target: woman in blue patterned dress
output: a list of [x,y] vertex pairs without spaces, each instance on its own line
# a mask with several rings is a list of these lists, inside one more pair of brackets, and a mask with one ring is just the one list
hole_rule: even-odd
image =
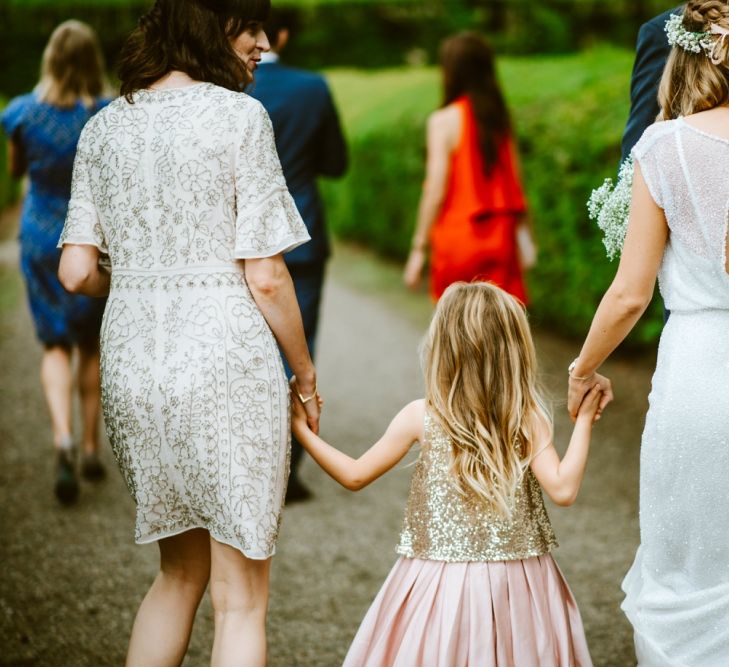
[[41,368],[41,380],[51,418],[57,465],[55,492],[61,503],[73,502],[78,494],[72,427],[73,349],[78,348],[78,385],[83,423],[81,472],[87,479],[98,480],[105,474],[98,458],[98,428],[100,404],[98,336],[105,300],[66,293],[57,277],[60,252],[56,247],[64,223],[70,196],[72,167],[81,130],[90,117],[108,102],[101,97],[104,86],[103,61],[95,34],[88,26],[76,21],[67,21],[55,29],[43,54],[40,83],[33,92],[13,99],[3,113],[1,121],[9,139],[10,172],[17,178],[27,173],[30,183],[22,210],[20,229],[21,267],[37,335],[44,347]]

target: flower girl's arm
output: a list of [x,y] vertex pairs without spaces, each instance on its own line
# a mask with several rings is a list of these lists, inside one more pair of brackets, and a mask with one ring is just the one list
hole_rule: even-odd
[[598,386],[594,386],[585,397],[580,407],[569,445],[564,457],[561,461],[557,452],[551,441],[551,430],[547,424],[542,424],[543,438],[537,438],[535,442],[548,442],[535,449],[535,455],[530,464],[532,471],[543,489],[556,504],[567,507],[574,502],[580,489],[586,466],[594,418],[600,402],[601,394]]
[[296,438],[321,468],[335,480],[348,489],[355,491],[366,486],[396,465],[406,454],[414,442],[422,439],[422,433],[424,413],[424,400],[413,401],[402,409],[392,421],[381,439],[356,460],[330,445],[312,431],[308,426],[301,402],[292,396],[292,430]]

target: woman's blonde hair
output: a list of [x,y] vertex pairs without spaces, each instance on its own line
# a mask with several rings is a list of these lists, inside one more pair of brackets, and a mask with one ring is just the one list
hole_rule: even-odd
[[[689,115],[729,103],[729,40],[717,35],[712,38],[716,40],[713,52],[714,63],[702,48],[697,54],[674,45],[665,67],[659,89],[660,120],[668,120]],[[683,15],[683,27],[688,31],[698,33],[708,32],[713,24],[721,28],[729,29],[729,2],[725,0],[690,0],[685,7]]]
[[465,494],[473,494],[501,516],[511,517],[516,492],[533,452],[536,431],[539,423],[551,424],[551,417],[538,388],[536,355],[524,307],[518,300],[492,284],[480,282],[460,283],[450,285],[439,301],[422,350],[428,408],[453,442],[452,470],[459,489]]
[[58,26],[51,35],[43,54],[40,79],[37,89],[39,100],[58,107],[66,108],[74,106],[79,100],[86,106],[90,107],[106,88],[103,57],[96,34],[88,25],[76,20],[68,20]]

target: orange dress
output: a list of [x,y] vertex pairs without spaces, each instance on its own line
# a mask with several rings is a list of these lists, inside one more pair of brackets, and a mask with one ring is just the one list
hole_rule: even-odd
[[484,172],[483,161],[478,142],[476,121],[470,100],[466,97],[460,97],[454,103],[462,112],[462,132],[458,145],[452,154],[446,195],[439,215],[431,231],[431,294],[436,301],[451,282],[476,280],[492,282],[526,303],[527,298],[523,275],[518,260],[516,236],[517,223],[526,211],[526,203],[516,166],[515,147],[511,136],[504,137],[499,147],[498,160],[488,175]]

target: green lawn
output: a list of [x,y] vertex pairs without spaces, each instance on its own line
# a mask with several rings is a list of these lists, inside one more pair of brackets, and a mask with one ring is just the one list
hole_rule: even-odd
[[[543,105],[544,112],[555,102],[561,105],[567,103],[598,83],[613,82],[619,94],[625,97],[624,107],[628,100],[626,85],[634,55],[627,50],[603,46],[580,53],[554,56],[506,57],[499,61],[499,73],[509,104],[518,121],[520,110]],[[326,75],[332,87],[345,126],[351,134],[365,134],[375,127],[407,117],[425,116],[438,106],[441,93],[439,73],[436,68],[401,68],[380,70],[362,70],[340,69],[327,71]]]

